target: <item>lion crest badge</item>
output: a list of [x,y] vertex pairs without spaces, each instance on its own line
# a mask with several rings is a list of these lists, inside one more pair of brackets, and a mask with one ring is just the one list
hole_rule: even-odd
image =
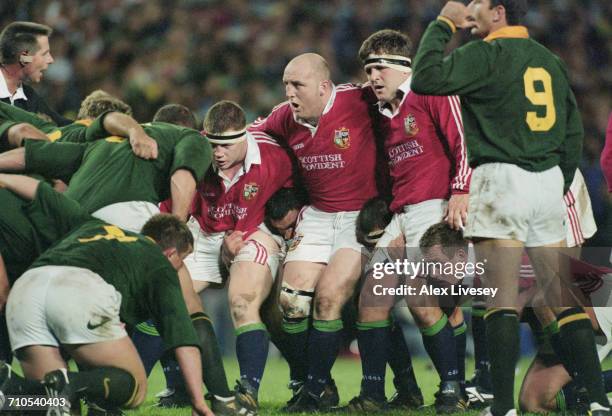
[[253,182],[245,184],[243,192],[243,196],[246,200],[250,200],[254,198],[257,194],[259,190],[259,186],[256,183]]
[[414,115],[410,113],[404,120],[404,125],[406,134],[410,137],[414,136],[415,135],[419,132],[419,129],[417,125],[415,116]]
[[287,243],[287,251],[291,251],[295,250],[302,240],[304,235],[300,234],[295,234]]
[[334,139],[334,143],[337,148],[342,149],[346,149],[350,147],[350,138],[349,129],[342,127],[341,129],[337,130],[335,130]]

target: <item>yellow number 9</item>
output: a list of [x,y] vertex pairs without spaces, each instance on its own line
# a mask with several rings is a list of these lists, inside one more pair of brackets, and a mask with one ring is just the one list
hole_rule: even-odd
[[[526,122],[532,131],[539,132],[549,131],[554,125],[556,121],[556,112],[554,102],[552,87],[552,79],[549,73],[543,68],[535,68],[529,67],[524,74],[524,81],[525,95],[533,105],[546,106],[545,117],[538,117],[537,112],[527,112],[526,117]],[[540,81],[543,85],[544,91],[540,92],[535,90],[535,81]]]

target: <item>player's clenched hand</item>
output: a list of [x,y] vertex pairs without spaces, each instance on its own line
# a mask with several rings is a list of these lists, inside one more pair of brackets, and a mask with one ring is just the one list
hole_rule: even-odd
[[243,239],[244,233],[240,231],[233,231],[224,237],[223,245],[222,249],[227,252],[227,253],[232,259],[246,244]]
[[451,196],[448,205],[445,215],[445,220],[449,225],[453,229],[458,230],[462,230],[467,221],[467,217],[468,203],[469,194],[456,194]]
[[457,28],[466,29],[474,26],[474,22],[470,18],[470,13],[468,9],[465,5],[460,2],[456,1],[448,1],[441,11],[440,15],[449,19],[454,23]]
[[150,137],[141,129],[137,130],[137,131],[130,133],[129,137],[130,143],[132,150],[135,155],[144,159],[156,159],[158,155],[158,146],[156,141]]

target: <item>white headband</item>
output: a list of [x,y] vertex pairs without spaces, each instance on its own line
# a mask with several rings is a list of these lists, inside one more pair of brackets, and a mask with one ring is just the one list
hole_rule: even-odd
[[371,67],[377,66],[381,66],[386,67],[400,71],[405,73],[410,72],[411,64],[411,59],[407,57],[398,55],[392,55],[388,54],[376,55],[372,54],[368,56],[365,62],[364,67],[366,70]]
[[243,129],[238,131],[228,131],[223,133],[215,134],[207,132],[206,131],[205,135],[209,141],[214,144],[233,144],[241,142],[246,140],[246,128]]

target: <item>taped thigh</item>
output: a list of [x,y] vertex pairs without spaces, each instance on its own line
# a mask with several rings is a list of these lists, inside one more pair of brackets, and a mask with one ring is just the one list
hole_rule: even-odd
[[283,311],[283,316],[286,321],[299,319],[300,320],[309,317],[311,313],[312,302],[314,297],[314,288],[309,290],[303,290],[297,289],[283,281],[280,293],[280,304]]

